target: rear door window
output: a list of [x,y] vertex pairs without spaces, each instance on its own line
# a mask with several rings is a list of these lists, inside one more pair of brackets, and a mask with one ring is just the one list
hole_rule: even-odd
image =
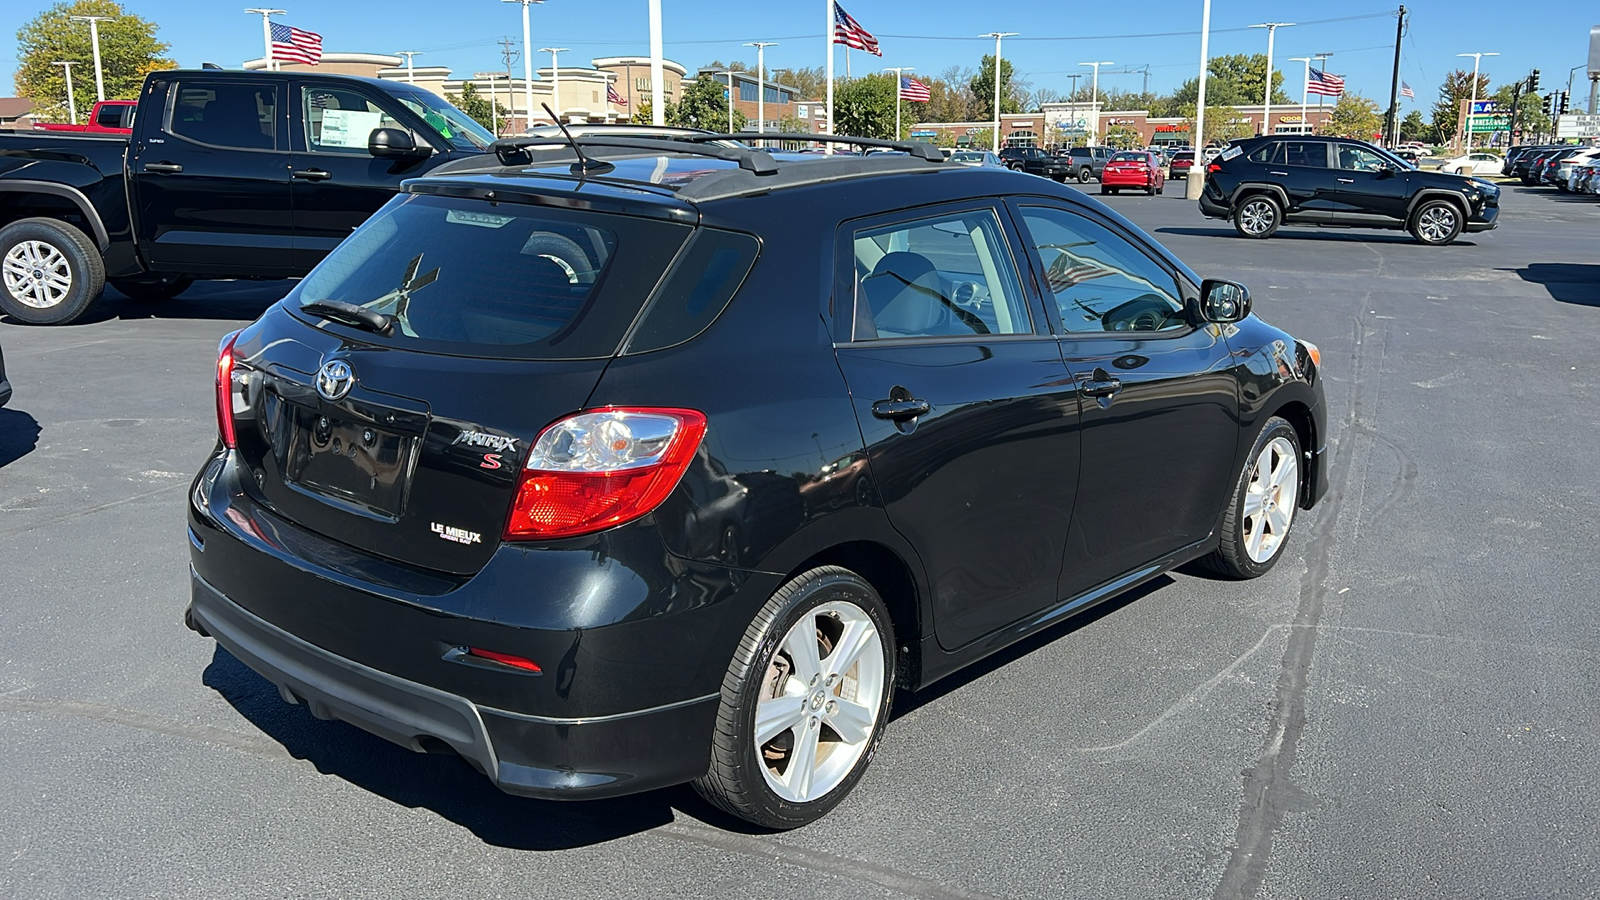
[[1270,142],[1251,151],[1246,157],[1250,162],[1260,164],[1284,164],[1284,145],[1280,142]]
[[181,81],[172,90],[172,100],[167,132],[208,146],[241,149],[272,150],[276,148],[279,103],[277,85],[232,81]]
[[1319,141],[1289,141],[1283,143],[1284,155],[1274,159],[1274,163],[1300,167],[1328,168],[1327,143]]
[[[321,300],[342,301],[395,317],[388,336],[351,329],[368,342],[403,344],[445,352],[547,359],[595,358],[611,355],[692,229],[688,226],[659,220],[526,205],[406,194],[388,205],[337,247],[285,300],[294,307]],[[316,318],[319,327],[347,327]]]

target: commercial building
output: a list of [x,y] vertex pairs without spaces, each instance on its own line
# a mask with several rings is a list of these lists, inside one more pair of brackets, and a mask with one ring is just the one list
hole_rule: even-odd
[[[766,121],[765,131],[780,131],[782,120],[789,119],[810,123],[809,109],[804,115],[800,111],[803,102],[795,88],[768,79],[758,80],[756,73],[748,71],[732,71],[709,67],[699,69],[694,79],[707,78],[722,86],[733,94],[733,107],[747,117],[749,130],[758,130],[758,116],[763,111],[757,97],[765,94],[764,110]],[[800,130],[810,132],[825,129],[813,129],[808,125]]]
[[[1148,110],[1104,110],[1101,104],[1065,102],[1044,103],[1037,113],[1001,116],[1001,145],[1013,147],[1053,147],[1078,145],[1091,142],[1132,146],[1193,145],[1190,121],[1182,117],[1150,117]],[[993,121],[976,122],[920,123],[912,127],[913,136],[963,146],[988,143]],[[1271,116],[1272,134],[1311,133],[1331,118],[1332,106],[1272,106]],[[1262,105],[1229,107],[1240,134],[1261,134],[1264,109]]]

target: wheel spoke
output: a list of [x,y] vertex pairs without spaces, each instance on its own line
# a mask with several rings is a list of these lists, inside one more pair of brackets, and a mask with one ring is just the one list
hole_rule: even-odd
[[1256,517],[1265,507],[1266,495],[1265,491],[1257,490],[1253,485],[1246,493],[1244,502],[1243,515],[1247,518]]
[[808,614],[803,620],[790,630],[785,639],[784,648],[788,653],[794,668],[794,677],[798,678],[802,684],[811,685],[815,677],[820,677],[821,673],[815,618],[813,614]]
[[794,747],[790,754],[785,774],[785,781],[798,799],[803,802],[810,799],[813,779],[815,772],[820,729],[807,723],[796,731]]
[[1265,527],[1264,517],[1259,516],[1251,521],[1253,528],[1245,534],[1245,541],[1247,550],[1251,558],[1257,561],[1261,561],[1261,548],[1265,532]]
[[1280,505],[1268,511],[1266,517],[1271,526],[1272,534],[1281,539],[1287,535],[1291,521],[1291,515],[1289,510]]
[[785,731],[794,728],[804,722],[805,696],[781,696],[760,701],[757,707],[755,727],[755,742],[758,747],[765,744]]
[[1285,484],[1287,480],[1292,480],[1295,464],[1293,457],[1287,454],[1281,454],[1272,468],[1270,475],[1270,484],[1274,487]]
[[849,744],[858,744],[864,741],[870,736],[873,726],[873,712],[863,705],[850,700],[838,699],[833,701],[836,705],[833,712],[828,715],[827,720],[829,724],[842,740]]
[[842,674],[848,672],[866,649],[874,644],[875,630],[869,622],[864,620],[858,620],[848,623],[833,651],[825,662],[828,674]]

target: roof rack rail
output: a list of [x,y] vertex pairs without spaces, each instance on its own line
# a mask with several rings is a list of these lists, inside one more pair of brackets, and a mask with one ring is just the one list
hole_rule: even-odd
[[594,136],[581,135],[570,139],[563,137],[516,137],[497,140],[490,147],[504,165],[526,165],[534,161],[527,151],[535,148],[572,149],[574,145],[582,146],[671,152],[710,157],[734,162],[757,175],[771,175],[778,171],[777,161],[764,150],[716,145],[708,146],[703,141],[729,139],[725,134],[666,139]]
[[931,162],[946,163],[944,155],[935,145],[923,142],[895,141],[840,135],[800,133],[760,133],[746,132],[686,136],[681,139],[687,142],[698,142],[718,140],[730,140],[747,141],[754,140],[820,143],[836,143],[896,150]]

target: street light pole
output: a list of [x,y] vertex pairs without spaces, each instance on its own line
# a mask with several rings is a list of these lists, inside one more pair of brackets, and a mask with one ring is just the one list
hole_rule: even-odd
[[1477,91],[1481,58],[1485,56],[1494,56],[1501,55],[1497,52],[1479,52],[1475,53],[1457,53],[1458,58],[1470,56],[1474,58],[1474,67],[1471,86],[1471,97],[1466,117],[1466,127],[1465,152],[1470,154],[1472,146],[1472,127],[1475,115],[1474,111],[1477,100]]
[[728,120],[727,133],[734,133],[733,104],[733,95],[732,91],[733,81],[732,77],[734,73],[731,69],[702,70],[709,75],[724,75],[728,79],[726,80]]
[[406,57],[407,84],[414,83],[414,72],[413,59],[415,55],[421,55],[422,51],[397,51],[397,55],[401,55]]
[[106,99],[105,95],[101,59],[100,44],[98,36],[98,21],[108,21],[113,17],[105,16],[82,15],[82,16],[70,16],[71,21],[84,21],[89,23],[91,33],[93,62],[95,70],[95,77],[97,100],[102,102]]
[[1268,35],[1264,96],[1263,105],[1264,109],[1261,135],[1269,135],[1273,133],[1270,122],[1272,87],[1274,38],[1276,29],[1280,27],[1291,27],[1297,23],[1270,22],[1248,26],[1252,28],[1266,28]]
[[475,72],[473,78],[488,80],[491,104],[491,118],[492,130],[496,137],[500,137],[498,118],[497,90],[495,84],[499,73],[493,72]]
[[564,115],[560,95],[560,81],[558,57],[558,53],[567,51],[571,48],[541,47],[539,52],[549,52],[552,57],[552,107],[555,111],[558,123],[562,120]]
[[648,11],[651,56],[650,67],[652,87],[652,125],[661,126],[665,125],[664,57],[661,1],[657,0],[649,0]]
[[913,71],[915,67],[904,66],[902,67],[890,67],[882,70],[886,72],[894,72],[896,77],[896,117],[895,140],[900,140],[902,127],[901,110],[901,101],[903,77],[903,73],[907,71]]
[[980,35],[995,38],[995,51],[993,77],[994,83],[993,129],[992,144],[993,152],[998,153],[1000,148],[1000,124],[1001,108],[1000,104],[1001,62],[1001,40],[1007,36],[1015,36],[1020,33],[1008,32],[992,32]]
[[286,10],[263,8],[249,8],[244,11],[248,14],[258,14],[262,16],[262,29],[264,46],[263,55],[264,68],[269,71],[273,69],[275,64],[272,55],[271,26],[270,19],[272,15],[286,14]]
[[1309,81],[1310,64],[1313,58],[1306,57],[1302,58],[1291,58],[1287,61],[1302,61],[1305,65],[1301,110],[1301,134],[1305,134],[1307,126]]
[[525,129],[531,127],[534,109],[532,81],[533,79],[530,19],[529,7],[536,3],[542,4],[545,0],[503,0],[503,2],[520,3],[522,8],[523,54],[525,85],[525,102],[526,108]]
[[71,124],[76,125],[77,121],[74,92],[71,69],[75,62],[69,61],[56,61],[52,64],[64,67],[66,82],[70,120]]
[[[743,46],[752,46],[758,49],[758,133],[764,133],[765,129],[764,96],[764,49],[769,46],[777,46],[776,42],[746,42]],[[730,88],[730,110],[732,101]]]
[[1109,61],[1079,62],[1080,66],[1093,66],[1091,104],[1091,113],[1094,118],[1094,127],[1092,131],[1090,145],[1094,146],[1099,144],[1099,123],[1100,118],[1098,104],[1098,77],[1100,66],[1115,64]]
[[1202,191],[1205,174],[1204,145],[1204,120],[1206,105],[1211,0],[1203,0],[1203,5],[1198,84],[1194,139],[1194,159],[1188,175],[1186,199],[1197,199]]

